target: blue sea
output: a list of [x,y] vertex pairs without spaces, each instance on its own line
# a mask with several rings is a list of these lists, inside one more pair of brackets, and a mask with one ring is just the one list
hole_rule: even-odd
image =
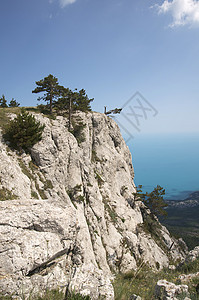
[[191,193],[195,191],[199,191],[199,134],[164,134],[148,135],[140,133],[139,135],[127,143],[131,152],[132,156],[135,173],[135,182],[136,186],[141,185],[143,186],[143,192],[152,191],[158,184],[166,189],[165,199],[179,200],[183,200]]

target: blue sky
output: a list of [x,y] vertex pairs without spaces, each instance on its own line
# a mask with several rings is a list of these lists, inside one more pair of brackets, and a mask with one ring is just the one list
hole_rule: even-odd
[[[14,98],[24,106],[34,106],[38,104],[37,95],[30,92],[36,87],[35,81],[39,80],[51,73],[59,79],[60,84],[70,88],[86,89],[88,96],[95,99],[92,105],[93,110],[103,112],[104,104],[110,109],[121,106],[138,90],[158,112],[155,117],[149,114],[145,120],[143,116],[140,117],[140,127],[142,133],[199,132],[199,6],[199,2],[194,0],[173,0],[169,1],[151,0],[30,0],[7,0],[0,2],[0,39],[1,43],[0,52],[0,95],[5,94],[8,101]],[[125,128],[132,129],[125,117],[122,122]]]

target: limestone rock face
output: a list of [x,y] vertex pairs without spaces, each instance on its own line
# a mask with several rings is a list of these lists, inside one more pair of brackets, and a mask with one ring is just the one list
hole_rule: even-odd
[[172,283],[165,280],[159,280],[156,285],[155,290],[155,297],[156,299],[169,300],[177,300],[179,296],[183,296],[184,297],[183,300],[186,297],[187,300],[189,300],[189,298],[185,296],[189,296],[188,290],[188,286],[186,285],[176,285]]
[[185,263],[193,262],[195,260],[199,257],[199,246],[196,246],[193,250],[189,251],[188,255],[186,256]]
[[118,126],[111,118],[99,113],[77,113],[75,117],[77,123],[81,121],[85,125],[73,134],[68,131],[66,118],[60,116],[53,120],[48,119],[41,114],[34,115],[45,127],[42,140],[33,147],[30,155],[24,154],[20,156],[10,150],[4,142],[0,140],[0,187],[1,195],[0,208],[0,293],[6,294],[27,295],[31,292],[36,293],[47,288],[57,288],[64,289],[68,286],[85,295],[90,295],[92,299],[99,299],[102,295],[106,299],[114,299],[114,293],[111,281],[113,271],[127,272],[132,269],[136,269],[141,260],[148,262],[151,266],[161,268],[169,264],[169,257],[175,259],[184,257],[183,245],[176,240],[172,239],[165,227],[161,226],[157,220],[153,220],[153,232],[156,232],[156,237],[146,229],[147,221],[151,214],[140,201],[134,201],[135,186],[133,181],[134,175],[131,155],[120,133]]

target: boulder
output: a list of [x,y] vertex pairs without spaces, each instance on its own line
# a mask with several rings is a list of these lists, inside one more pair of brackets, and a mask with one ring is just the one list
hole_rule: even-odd
[[189,296],[188,287],[187,285],[176,285],[173,283],[169,282],[165,280],[159,280],[156,285],[155,290],[155,297],[156,299],[167,300],[177,300],[179,296],[186,298],[188,300],[190,298],[187,298]]

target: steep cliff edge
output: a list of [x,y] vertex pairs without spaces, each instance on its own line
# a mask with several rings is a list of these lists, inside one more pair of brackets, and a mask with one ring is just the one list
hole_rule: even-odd
[[31,155],[25,155],[19,156],[10,150],[1,137],[0,146],[0,188],[1,194],[0,209],[0,293],[4,294],[27,295],[31,292],[36,293],[47,288],[65,288],[70,282],[70,288],[85,294],[89,294],[93,300],[103,296],[107,299],[114,299],[114,292],[111,282],[114,272],[126,272],[132,269],[136,269],[139,262],[144,261],[157,268],[169,265],[169,261],[184,258],[186,248],[182,241],[173,239],[165,227],[161,226],[157,220],[152,218],[150,213],[140,201],[134,201],[133,194],[135,187],[133,180],[134,174],[131,155],[120,133],[118,126],[111,118],[99,113],[91,113],[79,113],[75,116],[85,125],[81,133],[84,139],[79,140],[67,130],[67,119],[61,116],[52,121],[40,114],[35,114],[36,118],[45,125],[42,141],[36,144],[31,151]]

